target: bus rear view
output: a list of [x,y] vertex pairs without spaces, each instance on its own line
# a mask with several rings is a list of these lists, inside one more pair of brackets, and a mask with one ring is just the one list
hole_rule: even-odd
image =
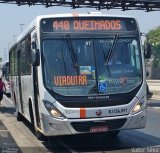
[[135,19],[128,17],[110,16],[90,14],[74,16],[70,14],[71,15],[62,15],[40,16],[36,22],[36,28],[31,34],[31,44],[37,44],[32,47],[32,52],[38,51],[39,55],[34,58],[39,58],[40,62],[37,64],[33,62],[33,75],[36,73],[35,79],[38,85],[38,91],[33,93],[38,95],[37,104],[39,104],[34,107],[38,107],[38,113],[33,113],[37,109],[32,109],[34,121],[36,122],[33,123],[39,132],[46,136],[78,134],[85,133],[107,133],[118,134],[119,131],[125,129],[144,128],[146,120],[146,89],[145,72],[143,54],[141,46],[140,35],[138,27]]

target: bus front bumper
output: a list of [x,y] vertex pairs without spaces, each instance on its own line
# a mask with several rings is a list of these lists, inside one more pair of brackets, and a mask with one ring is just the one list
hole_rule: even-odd
[[[145,127],[146,121],[146,109],[144,109],[139,112],[139,113],[132,115],[128,114],[130,115],[111,117],[96,118],[86,119],[67,119],[59,120],[61,119],[56,119],[48,115],[42,114],[41,113],[42,121],[42,129],[43,127],[42,131],[45,136],[68,135],[85,133],[89,133],[93,132],[90,130],[93,128],[98,128],[105,127],[106,131],[101,131],[104,132],[115,130],[135,129],[140,129]],[[98,132],[102,132],[100,131],[98,130]]]

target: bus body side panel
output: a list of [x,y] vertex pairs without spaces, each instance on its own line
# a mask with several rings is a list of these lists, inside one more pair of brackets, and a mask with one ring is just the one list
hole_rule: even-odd
[[30,121],[29,105],[29,97],[33,97],[33,92],[34,94],[33,89],[33,80],[31,75],[23,75],[25,76],[21,76],[21,87],[23,95],[23,99],[21,100],[23,100],[24,112],[25,117]]

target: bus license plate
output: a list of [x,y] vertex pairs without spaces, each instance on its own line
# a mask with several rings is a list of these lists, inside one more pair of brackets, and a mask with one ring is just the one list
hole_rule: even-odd
[[92,127],[90,130],[91,134],[93,132],[104,132],[108,131],[108,127],[106,126],[102,126],[100,127]]

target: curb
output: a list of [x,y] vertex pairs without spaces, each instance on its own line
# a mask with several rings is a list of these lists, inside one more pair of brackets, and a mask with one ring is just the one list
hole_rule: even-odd
[[160,90],[150,90],[151,94],[152,93],[154,94],[149,98],[146,99],[155,100],[160,100]]
[[149,83],[160,83],[160,80],[146,80],[148,84]]
[[152,97],[146,99],[149,100],[160,100],[160,95],[152,95]]
[[156,90],[151,90],[149,91],[153,93],[153,95],[158,96],[160,96],[160,91]]

